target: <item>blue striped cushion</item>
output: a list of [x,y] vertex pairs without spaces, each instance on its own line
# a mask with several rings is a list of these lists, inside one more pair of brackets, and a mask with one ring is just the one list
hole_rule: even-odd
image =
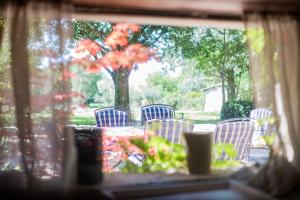
[[173,118],[175,114],[174,112],[174,108],[170,106],[166,105],[158,104],[152,104],[154,105],[150,105],[142,107],[141,111],[142,115],[141,118],[142,122],[143,122],[154,119],[164,119]]
[[157,119],[153,119],[155,120],[150,120],[146,122],[145,129],[147,131],[154,131],[156,135],[164,138],[168,140],[173,143],[181,143],[182,141],[182,134],[185,132],[191,132],[193,131],[193,127],[194,125],[192,123],[181,120],[171,119],[163,119],[161,120]]
[[[264,108],[257,108],[259,109],[255,109],[250,112],[250,118],[254,121],[255,121],[268,118],[273,116],[272,111],[268,109]],[[265,124],[261,125],[256,124],[255,130],[255,134],[259,136],[268,135],[269,135],[273,132],[271,132],[271,127],[270,123],[263,123]]]
[[[237,152],[237,156],[234,158],[237,160],[241,160],[248,161],[249,157],[251,142],[254,129],[254,123],[250,121],[234,121],[232,122],[219,122],[216,127],[215,133],[214,140],[216,144],[221,143],[229,144],[233,144],[234,147]],[[222,160],[224,159],[228,159],[224,154],[223,155],[220,159]]]
[[102,108],[104,109],[99,109],[95,111],[96,122],[98,127],[119,127],[128,126],[129,123],[128,114],[127,112],[113,108]]

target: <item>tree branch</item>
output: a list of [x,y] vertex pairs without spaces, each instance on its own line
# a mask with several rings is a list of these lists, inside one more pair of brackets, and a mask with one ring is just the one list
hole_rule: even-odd
[[160,35],[153,41],[151,42],[154,44],[164,35],[167,33],[162,31]]
[[113,76],[113,71],[106,67],[104,67],[105,70],[112,76]]

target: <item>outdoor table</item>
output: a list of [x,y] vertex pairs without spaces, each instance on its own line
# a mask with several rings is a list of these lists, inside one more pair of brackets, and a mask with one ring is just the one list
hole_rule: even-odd
[[105,127],[104,129],[103,127],[104,134],[107,136],[127,137],[144,137],[144,129],[142,129],[139,127]]
[[216,128],[216,124],[195,124],[193,130],[193,132],[214,132]]
[[190,114],[188,115],[192,114],[196,114],[203,113],[201,111],[197,111],[185,110],[176,110],[176,113],[179,114],[181,119],[184,119],[186,114]]

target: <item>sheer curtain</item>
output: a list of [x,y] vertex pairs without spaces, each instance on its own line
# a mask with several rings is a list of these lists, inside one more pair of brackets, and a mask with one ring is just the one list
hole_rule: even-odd
[[271,107],[277,118],[278,141],[274,144],[274,155],[269,162],[260,172],[255,184],[261,187],[272,194],[279,195],[290,191],[299,177],[300,167],[300,66],[300,33],[299,26],[300,22],[299,17],[275,15],[248,15],[246,21],[247,34],[249,43],[251,70],[254,85],[255,97],[255,103],[260,107]]
[[20,182],[11,183],[22,187],[27,190],[37,190],[45,185],[46,189],[62,189],[75,180],[70,180],[76,177],[74,173],[75,164],[74,142],[70,131],[64,131],[63,127],[68,123],[68,116],[70,112],[70,100],[72,96],[68,74],[70,63],[68,52],[72,27],[70,17],[71,10],[69,5],[61,3],[48,3],[36,1],[23,1],[14,3],[0,4],[0,40],[1,44],[0,55],[0,148],[0,174],[11,173],[20,174]]

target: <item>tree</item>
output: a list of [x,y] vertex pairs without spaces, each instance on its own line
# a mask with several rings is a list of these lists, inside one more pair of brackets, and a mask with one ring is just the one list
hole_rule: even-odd
[[80,69],[76,69],[78,70],[73,74],[75,75],[76,73],[76,75],[72,80],[73,90],[77,92],[83,96],[83,99],[78,99],[81,101],[83,100],[84,102],[80,102],[86,104],[93,103],[95,102],[97,97],[100,95],[97,84],[100,81],[105,78],[104,77],[103,74],[99,73],[89,73],[84,70]]
[[[79,40],[75,49],[76,58],[75,62],[85,67],[86,70],[93,73],[97,73],[103,69],[106,70],[113,80],[115,88],[115,105],[120,106],[130,112],[129,93],[129,83],[128,81],[131,70],[139,63],[146,63],[149,59],[154,58],[156,53],[154,49],[145,46],[136,42],[130,42],[130,38],[135,38],[131,41],[137,41],[138,34],[140,31],[140,26],[128,23],[120,23],[113,26],[111,31],[106,30],[103,32],[111,32],[107,35],[103,36],[100,34],[98,39],[93,40],[89,39]],[[109,24],[105,24],[101,27],[109,28]],[[94,31],[98,31],[98,27],[93,29]],[[94,24],[99,26],[102,24]]]
[[204,106],[204,97],[202,89],[206,87],[207,81],[195,71],[194,66],[182,66],[175,74],[169,67],[165,68],[161,71],[153,73],[146,79],[147,83],[147,89],[144,90],[144,98],[150,103],[165,103],[171,105],[177,109],[181,109],[202,110]]
[[168,53],[174,56],[181,56],[195,61],[200,72],[210,77],[214,77],[215,81],[222,82],[223,94],[223,101],[225,101],[225,89],[227,94],[228,99],[235,99],[238,97],[240,86],[240,82],[246,78],[249,82],[249,62],[244,31],[233,29],[209,28],[203,28],[186,29],[182,32],[174,33],[173,36],[174,45],[168,48],[170,49]]
[[[174,45],[174,39],[175,35],[179,34],[190,33],[189,31],[194,28],[188,28],[167,26],[145,25],[139,25],[139,31],[128,34],[128,44],[134,44],[138,43],[143,45],[142,46],[156,49],[156,56],[160,58],[164,56],[165,49],[169,49],[170,45]],[[79,41],[83,38],[89,39],[94,41],[98,43],[101,47],[101,51],[98,53],[100,57],[103,56],[111,51],[111,48],[107,45],[105,41],[108,36],[112,33],[114,24],[107,22],[85,21],[73,21],[74,33],[73,37],[75,41]],[[122,106],[120,98],[128,95],[129,93],[126,86],[120,87],[114,77],[110,74],[115,84],[115,88],[117,88],[115,91],[115,106]],[[131,69],[138,69],[139,66],[136,64],[129,70],[125,68],[124,76],[130,76]],[[124,78],[125,86],[128,82],[128,78]]]

